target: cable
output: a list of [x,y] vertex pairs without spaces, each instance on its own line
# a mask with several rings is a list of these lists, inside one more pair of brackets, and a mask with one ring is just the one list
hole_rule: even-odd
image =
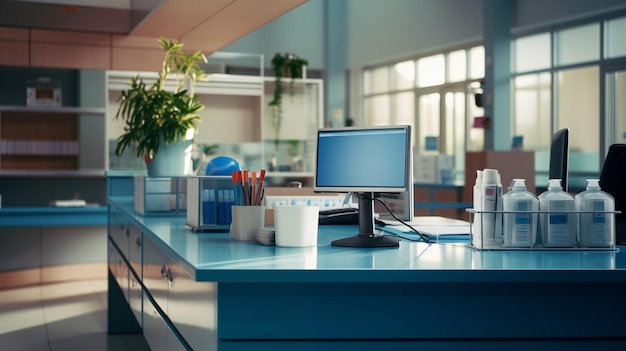
[[[378,198],[373,198],[372,200],[376,201],[381,204],[383,205],[383,206],[392,217],[397,221],[401,223],[414,232],[426,243],[431,243],[430,239],[425,235],[421,233],[413,227],[397,217],[383,201]],[[352,193],[359,198],[364,198],[360,193],[356,192]]]

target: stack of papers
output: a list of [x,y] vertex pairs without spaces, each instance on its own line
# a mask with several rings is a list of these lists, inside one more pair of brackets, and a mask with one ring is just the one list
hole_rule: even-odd
[[86,206],[86,202],[85,200],[77,199],[72,199],[68,200],[55,200],[50,202],[50,205],[56,207],[84,207]]
[[[470,223],[466,221],[435,216],[425,216],[423,217],[416,217],[410,222],[405,222],[410,226],[425,236],[430,240],[434,242],[442,241],[453,242],[470,242]],[[410,240],[421,240],[420,236],[404,225],[398,222],[392,221],[385,221],[386,225],[380,228],[384,232],[395,235]]]

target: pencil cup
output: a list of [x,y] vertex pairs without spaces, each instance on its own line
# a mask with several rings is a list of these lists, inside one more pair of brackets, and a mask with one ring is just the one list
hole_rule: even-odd
[[319,214],[319,206],[292,205],[278,206],[274,208],[275,246],[296,247],[308,247],[317,245]]
[[230,228],[230,236],[232,240],[245,241],[254,241],[256,230],[261,227],[264,227],[265,223],[265,206],[231,206],[232,214],[232,220]]

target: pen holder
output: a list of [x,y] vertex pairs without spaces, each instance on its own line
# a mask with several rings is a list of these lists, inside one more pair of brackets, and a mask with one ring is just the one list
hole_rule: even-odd
[[265,206],[231,206],[232,214],[232,222],[230,228],[230,236],[232,240],[243,241],[254,241],[257,229],[265,226]]

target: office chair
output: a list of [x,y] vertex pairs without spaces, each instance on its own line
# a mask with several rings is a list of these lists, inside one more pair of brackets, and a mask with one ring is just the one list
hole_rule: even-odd
[[605,160],[603,166],[600,177],[600,186],[602,190],[612,195],[615,200],[615,211],[621,211],[621,214],[616,214],[615,219],[615,224],[616,244],[626,244],[626,238],[626,206],[626,144],[612,144],[609,149]]

